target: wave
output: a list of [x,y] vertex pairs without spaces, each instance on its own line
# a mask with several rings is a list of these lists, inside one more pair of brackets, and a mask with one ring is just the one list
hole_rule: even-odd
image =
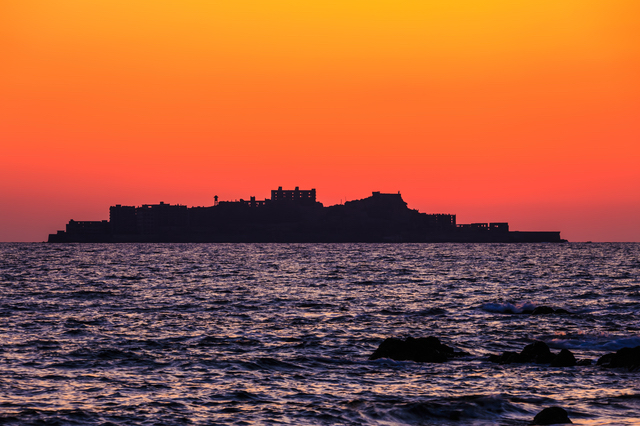
[[614,352],[625,347],[635,347],[640,346],[640,336],[632,336],[624,337],[608,335],[601,335],[579,334],[559,337],[549,336],[543,339],[550,348],[559,349],[589,350],[607,352]]
[[302,370],[303,366],[269,357],[261,357],[253,361],[239,361],[237,364],[241,365],[244,369],[251,371],[258,371],[262,370],[275,371],[281,371]]
[[539,306],[530,302],[524,302],[513,305],[515,304],[509,303],[486,303],[481,305],[481,309],[487,312],[495,313],[510,314],[520,314],[527,311],[532,311]]
[[468,395],[468,396],[449,398],[440,398],[426,401],[396,402],[389,405],[386,401],[376,402],[354,401],[350,402],[351,407],[358,408],[366,416],[378,420],[382,417],[388,421],[404,424],[449,424],[453,421],[468,424],[476,420],[493,422],[507,418],[529,420],[533,417],[531,413],[502,395]]

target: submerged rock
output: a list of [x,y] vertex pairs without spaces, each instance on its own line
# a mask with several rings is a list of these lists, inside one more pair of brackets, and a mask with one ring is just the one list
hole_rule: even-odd
[[521,351],[520,355],[524,360],[521,362],[538,363],[549,363],[553,361],[554,356],[551,352],[547,344],[541,341],[537,341],[528,345]]
[[489,361],[502,364],[518,363],[522,362],[519,353],[510,351],[505,351],[502,355],[498,355],[494,354],[489,355]]
[[597,364],[607,368],[626,368],[630,371],[632,371],[640,369],[640,346],[633,348],[625,347],[614,353],[607,354],[598,359]]
[[549,407],[544,409],[534,417],[532,424],[535,425],[543,425],[564,424],[568,424],[573,422],[568,418],[567,412],[561,407],[553,406],[555,407]]
[[409,360],[417,362],[442,363],[447,361],[455,357],[468,355],[468,353],[461,351],[455,351],[452,347],[442,344],[437,337],[431,336],[430,337],[418,338],[409,337],[404,340],[397,338],[386,338],[368,359],[375,360],[381,358],[388,358],[399,361],[405,361]]
[[535,309],[531,310],[523,311],[523,313],[534,315],[544,315],[557,314],[555,315],[564,314],[570,314],[570,312],[566,310],[561,308],[555,309],[549,306],[543,306],[545,305],[534,308]]
[[554,357],[551,363],[551,367],[566,367],[578,365],[576,359],[572,352],[567,349],[562,349],[560,353]]
[[531,315],[540,315],[551,314],[556,313],[554,309],[548,306],[539,306],[534,309],[531,313]]
[[576,365],[576,359],[571,351],[564,349],[557,355],[552,353],[545,342],[537,341],[528,345],[519,353],[510,351],[506,351],[501,355],[489,355],[489,361],[502,364],[521,363],[550,364],[555,367],[563,367]]

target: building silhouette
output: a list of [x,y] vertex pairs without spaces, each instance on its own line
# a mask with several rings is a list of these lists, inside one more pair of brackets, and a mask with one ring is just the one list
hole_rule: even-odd
[[219,201],[215,195],[213,207],[191,207],[163,203],[134,206],[117,205],[109,207],[109,221],[69,221],[65,230],[49,235],[48,242],[561,242],[560,232],[526,232],[510,231],[507,222],[456,224],[456,214],[425,214],[409,208],[400,193],[373,192],[370,197],[327,207],[316,200],[316,189],[304,190],[284,190],[280,187],[271,191],[270,199],[256,200],[255,196],[237,201]]

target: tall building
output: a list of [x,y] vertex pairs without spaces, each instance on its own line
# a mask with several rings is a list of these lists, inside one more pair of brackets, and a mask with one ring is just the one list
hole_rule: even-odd
[[293,190],[283,190],[281,186],[276,190],[271,190],[271,201],[275,202],[288,201],[297,203],[302,204],[315,204],[316,200],[316,189],[306,190],[300,190],[298,186]]

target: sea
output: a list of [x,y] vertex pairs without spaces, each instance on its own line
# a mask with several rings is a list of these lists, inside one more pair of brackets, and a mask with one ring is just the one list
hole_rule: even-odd
[[[596,366],[601,355],[640,345],[640,243],[485,244],[78,244],[4,243],[0,245],[0,425],[528,425],[542,409],[559,405],[576,425],[640,425],[640,372]],[[368,358],[385,338],[432,337],[469,355],[440,364]],[[488,355],[520,350],[534,341],[543,341],[555,352],[568,348],[578,360],[591,360],[591,365],[556,367],[540,364],[500,364],[489,362]],[[566,310],[566,314],[534,315],[527,313],[539,305]]]

